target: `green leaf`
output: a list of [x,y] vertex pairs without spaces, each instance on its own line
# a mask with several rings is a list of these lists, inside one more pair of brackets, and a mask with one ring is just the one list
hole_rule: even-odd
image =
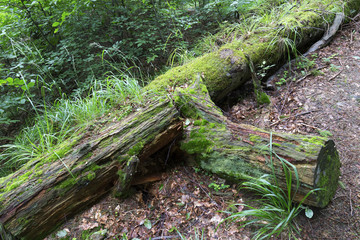
[[35,83],[36,82],[32,82],[28,83],[27,87],[28,85],[28,88],[30,88],[34,87]]
[[18,85],[24,85],[24,81],[18,78],[15,78],[13,84]]
[[57,33],[59,29],[60,28],[56,28],[54,32],[55,33]]
[[60,25],[60,23],[58,22],[54,22],[52,25],[52,27],[56,27]]
[[13,85],[13,78],[9,77],[6,79],[6,80],[9,85]]
[[144,221],[144,225],[147,229],[151,229],[152,227],[151,221],[147,219]]

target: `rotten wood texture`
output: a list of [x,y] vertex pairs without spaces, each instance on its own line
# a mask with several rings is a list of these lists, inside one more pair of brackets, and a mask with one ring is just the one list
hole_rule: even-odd
[[270,157],[270,143],[272,150],[272,156],[276,177],[279,181],[282,188],[286,189],[284,172],[280,161],[275,154],[290,163],[297,168],[300,186],[294,194],[294,200],[299,202],[313,189],[322,189],[313,193],[305,200],[305,204],[318,207],[325,207],[333,197],[337,188],[340,171],[340,163],[339,156],[333,141],[323,137],[282,133],[273,133],[248,125],[235,123],[225,117],[206,95],[193,95],[189,97],[182,92],[177,95],[195,109],[203,121],[195,121],[184,128],[186,137],[182,143],[182,149],[190,153],[189,158],[195,158],[202,168],[233,181],[246,180],[250,177],[259,177],[263,175],[272,173]]
[[0,221],[0,239],[3,240],[16,240],[17,238],[15,237],[5,229],[2,223]]
[[[70,151],[62,157],[59,149],[57,154],[62,159],[52,159],[53,154],[49,154],[40,159],[34,159],[12,175],[0,180],[0,220],[9,231],[18,238],[29,239],[42,239],[63,222],[67,218],[95,203],[111,190],[116,182],[127,183],[131,180],[131,173],[127,173],[127,167],[132,160],[136,158],[139,162],[146,161],[147,157],[169,143],[181,132],[182,124],[179,118],[179,113],[168,99],[141,110],[120,121],[109,121],[101,126],[89,128],[84,130],[66,144],[71,146]],[[19,184],[16,188],[9,190],[13,184]],[[139,157],[131,157],[135,155]]]

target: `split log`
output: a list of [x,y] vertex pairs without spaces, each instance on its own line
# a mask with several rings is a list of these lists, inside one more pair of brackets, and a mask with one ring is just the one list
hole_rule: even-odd
[[[187,152],[187,157],[195,159],[202,168],[234,181],[259,176],[270,171],[269,163],[265,157],[268,153],[266,149],[270,136],[269,132],[251,126],[234,123],[224,117],[222,113],[210,99],[206,88],[199,76],[195,83],[186,88],[177,88],[172,101],[164,100],[139,111],[118,122],[113,120],[84,129],[51,153],[41,158],[32,160],[17,172],[0,180],[0,222],[16,237],[26,239],[40,239],[48,234],[67,218],[93,204],[115,187],[119,195],[125,194],[137,168],[148,163],[149,157],[174,140],[183,130],[183,119],[179,118],[179,112],[190,120],[185,122],[185,135],[180,144],[183,151]],[[320,187],[324,190],[313,193],[306,203],[314,206],[323,207],[330,201],[335,192],[339,175],[340,162],[333,142],[325,138],[273,133],[273,147],[275,152],[296,166],[300,176],[301,187],[296,194],[296,199],[301,199],[306,193],[315,188]],[[284,177],[279,167],[277,173],[279,179]],[[280,165],[275,163],[276,168]]]
[[[199,93],[199,89],[203,89],[198,81],[200,86],[196,95],[191,94],[194,89],[178,91],[177,105],[186,107],[187,115],[191,110],[193,115],[202,120],[196,120],[184,128],[186,138],[181,142],[181,149],[189,153],[202,168],[208,171],[219,175],[224,178],[237,182],[241,180],[246,180],[252,177],[259,177],[265,174],[272,174],[270,155],[276,154],[296,167],[299,177],[300,188],[295,193],[294,200],[300,202],[311,190],[318,189],[305,200],[305,204],[318,207],[325,207],[333,197],[337,188],[340,174],[340,160],[334,142],[324,137],[283,133],[273,133],[248,125],[235,123],[226,118],[210,99],[208,95]],[[273,164],[276,170],[275,174],[280,184],[286,181],[280,160],[274,157]],[[287,185],[282,185],[282,186],[285,190]],[[272,150],[270,154],[270,143]],[[190,105],[192,109],[188,110]]]
[[147,157],[153,154],[173,140],[181,131],[182,123],[179,118],[179,114],[175,107],[167,99],[139,111],[120,121],[116,121],[117,116],[113,116],[107,123],[97,123],[80,132],[51,153],[41,158],[32,160],[19,170],[10,176],[0,179],[0,221],[16,237],[26,239],[41,239],[46,236],[67,218],[78,212],[91,206],[107,194],[114,186],[115,182],[119,182],[117,189],[124,190],[133,173],[128,166],[137,159],[141,162],[146,161]]

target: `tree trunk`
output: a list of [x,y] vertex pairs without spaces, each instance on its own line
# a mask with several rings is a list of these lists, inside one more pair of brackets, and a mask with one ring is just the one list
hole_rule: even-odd
[[99,200],[113,188],[116,181],[119,185],[116,189],[123,189],[122,184],[127,184],[127,179],[131,178],[132,172],[127,172],[127,167],[137,155],[140,163],[174,139],[181,131],[182,122],[180,121],[178,111],[167,99],[135,113],[120,122],[109,120],[84,129],[67,142],[63,143],[58,149],[42,158],[33,160],[10,176],[0,179],[0,220],[11,233],[17,237],[27,239],[40,239],[56,228],[66,218],[90,206]]
[[[246,180],[250,177],[259,177],[265,174],[272,174],[272,162],[276,170],[275,174],[282,188],[286,190],[285,179],[283,168],[279,157],[296,167],[299,177],[300,186],[295,193],[294,200],[300,202],[309,191],[316,189],[320,189],[309,196],[304,203],[308,205],[319,207],[325,207],[333,197],[337,188],[340,171],[340,159],[333,141],[323,137],[282,133],[273,133],[248,125],[235,123],[226,118],[217,108],[205,94],[190,95],[191,89],[187,95],[182,92],[178,93],[177,105],[192,106],[193,114],[197,115],[199,120],[191,121],[184,129],[186,138],[181,142],[181,149],[187,152],[204,169],[233,181]],[[201,82],[199,83],[201,89]]]

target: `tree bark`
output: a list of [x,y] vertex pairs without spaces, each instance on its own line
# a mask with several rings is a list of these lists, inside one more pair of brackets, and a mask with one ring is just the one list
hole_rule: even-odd
[[[135,113],[120,122],[110,120],[106,123],[98,123],[83,130],[52,153],[40,159],[35,159],[10,176],[0,179],[0,220],[10,232],[18,238],[31,239],[40,239],[46,236],[67,218],[95,203],[111,190],[118,181],[118,189],[122,189],[121,185],[130,177],[133,172],[127,172],[127,166],[137,155],[140,162],[146,161],[147,157],[166,145],[180,133],[182,124],[177,110],[169,101],[165,100]],[[61,157],[61,161],[57,161],[57,157]]]

